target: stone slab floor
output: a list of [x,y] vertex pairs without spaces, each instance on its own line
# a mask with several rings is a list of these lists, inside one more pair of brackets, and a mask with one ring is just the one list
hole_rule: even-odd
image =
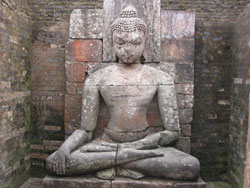
[[[25,182],[20,188],[43,188],[42,183],[42,178],[31,178]],[[230,188],[230,185],[224,182],[207,182],[207,188]]]

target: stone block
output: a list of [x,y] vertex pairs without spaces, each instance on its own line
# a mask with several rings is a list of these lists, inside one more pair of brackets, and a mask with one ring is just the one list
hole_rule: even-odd
[[[68,60],[65,64],[66,73],[66,77],[67,81],[72,82],[78,82],[82,83],[84,81],[86,72],[87,72],[88,65],[86,63],[80,62],[68,62]],[[68,87],[71,87],[72,91],[71,90],[69,91],[67,90],[68,93],[76,92],[73,87],[73,85],[68,85],[67,89],[71,89]]]
[[82,103],[82,96],[80,95],[65,95],[65,109],[81,109]]
[[148,27],[147,35],[148,37],[146,42],[146,46],[145,50],[144,55],[146,62],[160,62],[160,38],[161,32],[160,19],[161,9],[160,4],[160,0],[142,0],[138,1],[132,0],[104,0],[104,23],[103,44],[104,48],[103,55],[103,61],[116,61],[116,56],[113,49],[112,38],[111,25],[114,20],[119,17],[120,12],[124,7],[126,5],[134,5],[138,12],[138,17],[144,20]]
[[81,110],[79,109],[67,109],[66,111],[65,109],[64,120],[65,122],[70,123],[76,123],[80,124],[81,120]]
[[95,178],[75,177],[73,178],[69,177],[65,178],[53,177],[48,177],[48,176],[44,178],[43,183],[43,188],[59,188],[57,187],[64,188],[110,188],[111,186],[111,181],[106,180],[102,180]]
[[194,37],[195,27],[195,14],[196,13],[192,12],[174,11],[162,10],[161,15],[161,38],[164,39],[173,39],[190,38]]
[[194,93],[194,84],[192,83],[188,84],[177,84],[177,93],[180,94],[189,95],[193,95]]
[[177,63],[176,66],[176,72],[175,83],[193,83],[194,79],[194,69],[193,64],[179,63]]
[[190,148],[191,144],[190,137],[179,137],[178,141],[177,142],[175,147],[181,151],[185,152],[186,153],[190,153]]
[[101,9],[76,9],[72,11],[70,18],[70,38],[93,39],[102,39],[103,21],[103,10]]
[[191,136],[192,132],[191,134],[191,124],[183,124],[179,125],[181,126],[181,135],[184,136]]
[[58,188],[56,187],[65,188],[112,188],[165,188],[205,188],[206,184],[203,180],[199,179],[196,181],[173,181],[169,180],[149,179],[135,180],[123,178],[117,178],[114,180],[103,180],[92,177],[74,177],[66,178],[52,177],[48,176],[43,179],[43,187],[46,188]]
[[192,95],[188,95],[178,94],[177,97],[178,108],[181,109],[189,108],[193,108],[194,102],[194,96]]
[[85,39],[87,40],[80,39],[76,39],[74,40],[69,40],[67,45],[66,52],[66,59],[67,61],[76,62],[101,62],[102,60],[102,41],[100,40],[91,40]]
[[76,95],[77,91],[77,84],[76,83],[68,82],[66,80],[66,90],[67,94],[71,94]]
[[175,65],[176,67],[175,63],[161,62],[159,63],[152,63],[146,64],[160,70],[166,73],[171,79],[171,80],[175,80],[176,74],[176,69]]
[[187,40],[179,39],[163,39],[161,43],[161,61],[172,62],[180,62],[178,61],[187,62],[194,62],[194,39],[185,39]]
[[76,83],[70,82],[66,82],[66,88],[67,94],[76,95],[80,95],[82,94],[83,84],[84,83]]
[[192,122],[193,118],[193,109],[179,109],[179,117],[180,123],[182,123],[187,124]]

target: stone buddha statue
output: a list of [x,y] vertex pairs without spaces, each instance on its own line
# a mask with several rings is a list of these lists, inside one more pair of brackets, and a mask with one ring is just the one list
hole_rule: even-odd
[[[104,179],[113,179],[117,176],[139,179],[145,176],[167,179],[182,180],[195,180],[199,177],[200,165],[198,159],[170,146],[178,140],[179,132],[179,121],[175,90],[174,79],[164,72],[153,67],[141,64],[141,59],[145,46],[147,27],[145,23],[142,19],[138,18],[136,9],[132,6],[128,6],[121,11],[120,18],[116,19],[112,25],[114,49],[119,60],[118,63],[104,68],[97,71],[86,79],[83,90],[82,102],[81,127],[72,134],[62,145],[58,150],[48,157],[47,162],[47,169],[50,175],[63,176],[74,176],[86,174],[94,174],[98,177]],[[161,117],[164,125],[164,130],[156,133],[153,128],[149,126],[146,117],[147,110],[154,96],[157,96]],[[94,138],[93,133],[96,128],[100,103],[100,97],[102,97],[108,108],[110,116],[110,120],[101,137]]]

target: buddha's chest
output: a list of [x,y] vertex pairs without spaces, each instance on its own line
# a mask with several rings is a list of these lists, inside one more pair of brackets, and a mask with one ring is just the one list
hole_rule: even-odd
[[149,104],[156,93],[157,91],[158,86],[149,82],[143,82],[142,80],[138,81],[132,79],[128,80],[115,79],[109,81],[111,82],[107,82],[100,88],[100,92],[103,98],[107,104],[112,106],[117,105],[140,106],[145,105],[149,105]]

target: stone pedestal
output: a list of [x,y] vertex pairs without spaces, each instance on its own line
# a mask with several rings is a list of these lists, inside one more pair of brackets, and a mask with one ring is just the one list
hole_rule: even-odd
[[62,178],[48,176],[44,178],[43,183],[43,188],[56,188],[60,187],[61,188],[206,188],[206,184],[203,180],[199,179],[198,180],[193,182],[189,181],[190,182],[184,181],[175,181],[154,179],[150,178],[151,179],[134,180],[122,178],[115,178],[117,179],[111,181],[109,180],[102,180],[92,177],[85,177],[87,176],[79,177],[72,177]]

